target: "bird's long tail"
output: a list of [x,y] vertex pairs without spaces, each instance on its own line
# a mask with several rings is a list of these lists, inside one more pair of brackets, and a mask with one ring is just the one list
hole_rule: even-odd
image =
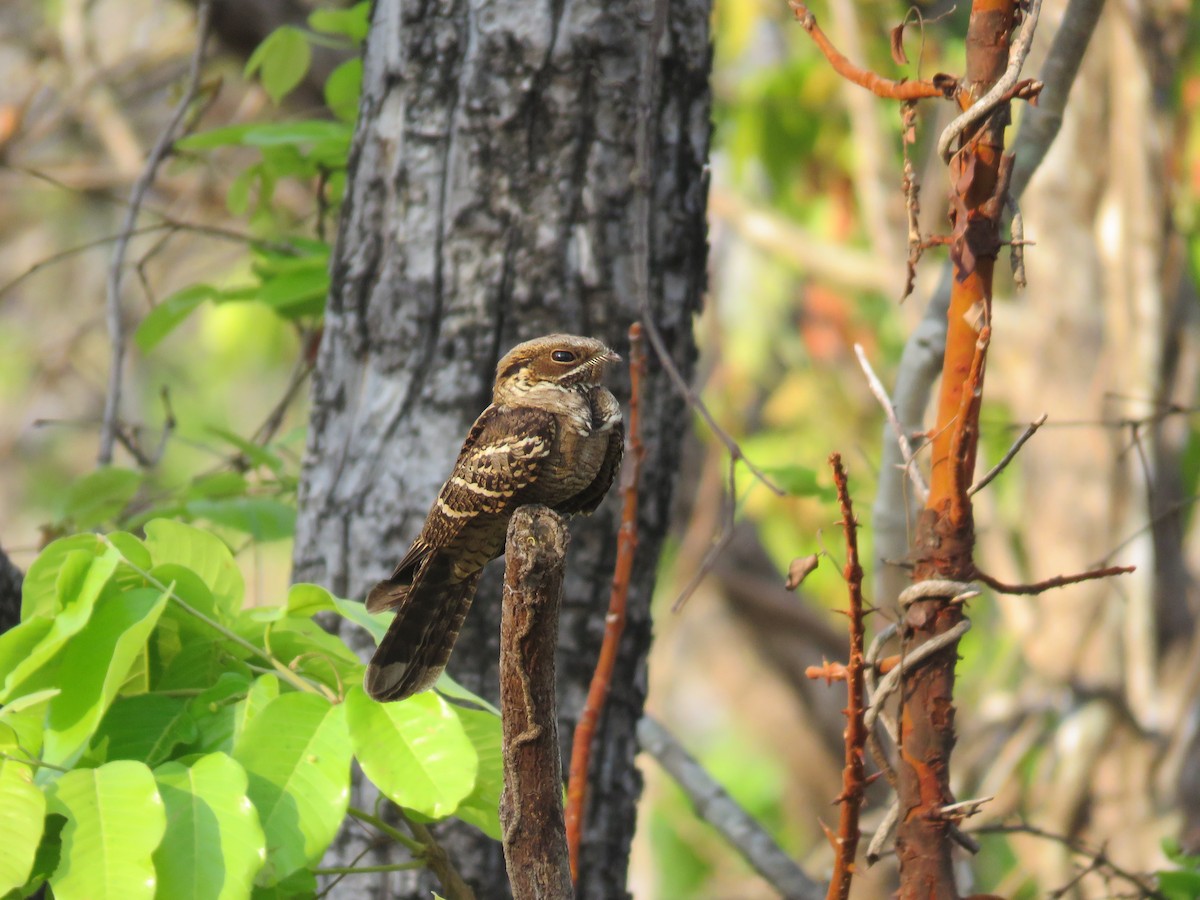
[[432,687],[445,667],[475,593],[481,572],[463,581],[432,583],[423,581],[409,590],[366,670],[364,686],[369,695],[378,701],[398,701]]

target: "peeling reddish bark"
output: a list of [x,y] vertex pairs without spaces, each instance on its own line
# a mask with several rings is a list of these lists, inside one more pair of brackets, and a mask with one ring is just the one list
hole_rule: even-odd
[[[978,422],[991,313],[993,268],[999,247],[1005,171],[1003,140],[1008,111],[1003,109],[963,134],[959,151],[951,161],[953,238],[950,246],[954,272],[940,397],[932,441],[930,497],[919,523],[914,552],[914,582],[938,578],[968,581],[975,570],[973,514],[967,490],[974,467],[978,440]],[[907,675],[902,693],[901,742],[898,770],[901,811],[895,843],[901,869],[901,900],[958,898],[951,866],[950,824],[940,810],[955,800],[949,786],[950,757],[955,741],[953,695],[957,644],[952,644]],[[967,76],[961,101],[964,108],[984,94],[1005,72],[1016,4],[1012,0],[974,0],[967,39]],[[915,602],[906,612],[902,624],[906,653],[954,627],[963,617],[961,605],[941,597]]]

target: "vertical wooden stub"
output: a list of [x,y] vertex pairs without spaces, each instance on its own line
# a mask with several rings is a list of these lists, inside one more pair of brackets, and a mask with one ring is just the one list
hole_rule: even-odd
[[514,900],[558,900],[573,897],[562,802],[562,774],[555,701],[555,654],[568,534],[564,518],[544,506],[525,506],[515,512],[508,528],[502,605],[499,670],[503,739],[503,788],[500,803],[503,849]]

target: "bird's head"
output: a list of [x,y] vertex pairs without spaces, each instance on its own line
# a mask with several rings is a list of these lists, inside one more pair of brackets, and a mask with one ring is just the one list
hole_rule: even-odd
[[519,344],[507,353],[497,365],[493,402],[502,403],[518,394],[543,386],[555,386],[563,388],[601,384],[607,364],[619,361],[620,357],[600,341],[592,338],[563,334],[552,334]]

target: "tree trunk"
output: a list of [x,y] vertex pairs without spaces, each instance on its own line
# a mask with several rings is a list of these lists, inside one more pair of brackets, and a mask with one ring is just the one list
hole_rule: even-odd
[[[433,6],[378,0],[365,53],[363,96],[334,261],[325,332],[314,377],[312,418],[300,489],[294,576],[355,598],[390,570],[415,535],[472,419],[487,405],[495,362],[513,343],[555,330],[595,335],[623,353],[629,324],[640,316],[634,274],[635,157],[648,18],[636,2],[527,4],[448,0]],[[670,3],[648,112],[649,151],[654,162],[648,247],[650,307],[678,367],[689,376],[695,353],[691,326],[705,285],[705,167],[709,137],[709,4],[703,0]],[[649,602],[688,412],[653,359],[644,386],[646,455],[639,523],[641,540],[630,593],[626,635],[595,753],[578,896],[622,897],[640,778],[633,765],[650,635]],[[591,518],[574,522],[561,622],[559,673],[560,735],[568,745],[598,651],[616,546],[618,504],[611,498]],[[494,565],[485,577],[448,669],[457,680],[485,696],[496,698],[500,568]],[[448,824],[434,831],[481,897],[503,896],[506,881],[500,845],[467,826]],[[349,876],[329,896],[427,896],[430,885],[407,873]],[[360,832],[346,831],[332,852],[338,864],[347,865],[367,846]],[[359,859],[361,866],[399,860],[397,847],[383,846]],[[614,377],[617,396],[629,396],[626,372]]]

